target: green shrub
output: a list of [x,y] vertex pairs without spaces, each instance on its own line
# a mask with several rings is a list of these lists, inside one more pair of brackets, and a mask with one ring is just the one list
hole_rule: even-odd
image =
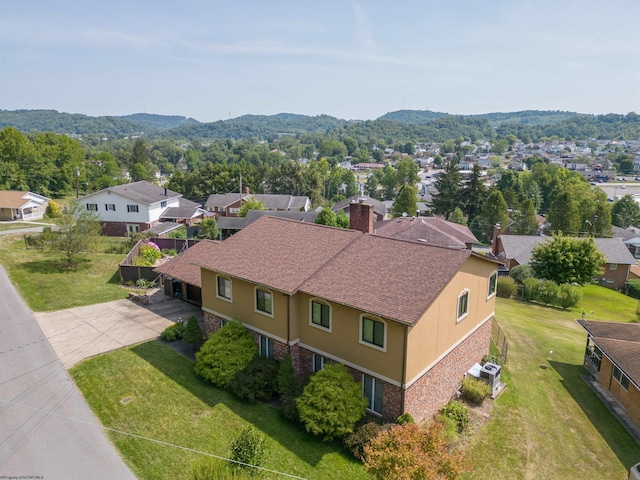
[[154,262],[151,261],[146,258],[141,256],[138,256],[134,258],[133,263],[134,266],[153,266]]
[[391,429],[392,424],[382,424],[374,422],[368,422],[361,425],[352,433],[344,438],[343,442],[347,450],[349,450],[357,459],[361,460],[364,452],[364,447],[370,443],[372,439],[376,437],[380,432]]
[[203,340],[203,333],[195,316],[191,316],[188,321],[184,331],[183,337],[183,341],[192,345],[193,345],[194,349],[198,347],[202,344]]
[[182,339],[185,331],[185,327],[183,323],[176,323],[176,324],[166,327],[164,331],[161,334],[161,338],[166,341],[169,342],[173,341],[177,339]]
[[151,244],[143,245],[140,248],[139,256],[143,258],[148,261],[152,266],[156,260],[162,258],[162,254],[157,245],[149,243]]
[[579,304],[582,298],[582,288],[568,284],[563,284],[558,287],[556,299],[556,304],[562,308],[565,309],[575,306]]
[[267,358],[260,355],[256,355],[248,366],[244,369],[237,373],[231,384],[231,389],[234,394],[239,397],[253,402],[258,401],[266,402],[270,401],[277,391],[277,376],[279,368],[279,362],[272,358]]
[[183,225],[177,229],[172,231],[168,234],[168,238],[175,239],[186,239],[187,235],[187,230],[185,225]]
[[537,292],[535,300],[545,305],[547,305],[555,303],[558,295],[558,286],[555,281],[551,280],[539,280]]
[[330,364],[311,376],[310,380],[300,396],[296,400],[299,416],[307,431],[316,435],[322,435],[324,441],[329,441],[335,438],[342,438],[353,432],[355,425],[365,414],[365,409],[368,403],[362,394],[362,385],[356,381],[343,364]]
[[239,322],[230,321],[208,339],[196,354],[195,370],[198,375],[215,385],[225,388],[230,386],[237,373],[247,367],[251,362],[254,356],[258,354],[258,348],[252,335]]
[[519,288],[515,282],[512,278],[506,277],[498,277],[497,282],[496,293],[498,297],[505,298],[511,298],[515,292]]
[[207,458],[192,465],[191,470],[191,480],[218,480],[222,479],[229,480],[245,480],[252,477],[246,472],[237,468],[233,468],[229,462],[211,458]]
[[461,391],[462,397],[471,402],[479,404],[488,396],[491,394],[491,386],[487,383],[468,374],[462,381]]
[[524,300],[531,302],[537,299],[539,283],[539,280],[535,278],[526,278],[523,283],[523,287],[522,294]]
[[300,396],[310,377],[303,378],[296,376],[292,363],[290,354],[285,354],[283,360],[280,365],[277,378],[278,392],[280,394],[282,405],[282,412],[285,418],[295,421],[299,420],[298,410],[296,404],[296,398]]
[[46,210],[46,215],[51,218],[57,218],[61,216],[61,210],[58,204],[58,203],[53,200],[50,200]]
[[248,474],[253,474],[261,471],[253,468],[248,465],[257,466],[263,466],[267,453],[265,437],[261,434],[253,427],[248,427],[240,434],[232,444],[231,449],[230,458],[236,462],[241,462],[240,464],[236,463],[237,467],[245,469]]
[[455,421],[456,427],[458,433],[462,432],[465,429],[469,422],[469,413],[468,409],[465,405],[460,402],[456,400],[452,400],[440,410],[440,414],[445,417],[447,417]]
[[499,353],[489,353],[483,357],[480,363],[483,365],[488,362],[493,364],[500,365],[502,364],[502,359]]
[[456,440],[459,434],[458,427],[456,420],[441,413],[436,416],[436,421],[442,424],[444,434],[448,441],[452,442]]
[[415,423],[414,419],[410,413],[407,412],[402,414],[396,419],[396,423],[400,425],[403,425],[407,423]]
[[174,249],[170,249],[166,248],[161,250],[161,253],[166,256],[175,256],[177,255],[177,251]]
[[627,295],[637,299],[640,299],[640,279],[632,279],[634,280],[629,280],[627,290]]
[[509,276],[515,281],[520,284],[524,284],[524,281],[528,278],[533,278],[534,276],[533,269],[528,265],[518,265],[514,267],[509,271]]

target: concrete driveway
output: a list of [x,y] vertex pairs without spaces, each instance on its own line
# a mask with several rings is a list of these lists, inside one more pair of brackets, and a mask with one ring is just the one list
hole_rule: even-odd
[[202,326],[202,310],[198,307],[177,299],[167,299],[159,288],[149,296],[152,302],[148,305],[142,305],[131,300],[121,300],[58,311],[33,313],[40,327],[52,346],[58,357],[67,369],[84,359],[126,346],[154,339],[168,326],[181,319],[185,322],[194,314]]

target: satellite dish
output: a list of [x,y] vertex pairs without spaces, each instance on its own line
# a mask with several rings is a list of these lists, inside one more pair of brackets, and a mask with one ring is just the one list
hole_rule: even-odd
[[403,212],[402,215],[402,217],[407,217],[407,212]]

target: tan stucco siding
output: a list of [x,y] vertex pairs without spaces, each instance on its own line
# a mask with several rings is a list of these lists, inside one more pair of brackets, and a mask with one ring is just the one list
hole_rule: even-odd
[[[485,320],[493,316],[495,304],[495,295],[488,298],[488,290],[489,278],[496,269],[495,264],[471,256],[427,310],[420,320],[410,329],[408,337],[407,360],[407,383],[425,373],[425,369],[431,365],[451,348],[472,332]],[[457,317],[458,301],[459,296],[468,289],[469,294],[468,314],[459,321]]]
[[[396,322],[371,315],[365,316],[384,322],[386,335],[384,351],[364,344],[360,343],[361,334],[360,325],[364,312],[352,308],[326,302],[331,307],[331,331],[310,324],[310,303],[313,297],[299,292],[295,297],[297,305],[297,315],[291,319],[298,325],[300,344],[316,352],[322,352],[353,367],[367,371],[371,374],[390,379],[399,384],[402,380],[402,367],[404,344],[404,327]],[[321,303],[323,299],[316,299]]]
[[229,318],[236,319],[250,327],[282,340],[287,340],[287,310],[288,296],[278,291],[266,289],[272,293],[273,309],[273,317],[255,311],[255,285],[236,278],[231,278],[232,292],[232,302],[216,297],[216,273],[209,270],[202,269],[202,299],[203,309],[216,313]]

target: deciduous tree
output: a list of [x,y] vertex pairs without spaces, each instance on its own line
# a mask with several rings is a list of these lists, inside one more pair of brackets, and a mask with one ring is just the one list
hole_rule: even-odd
[[598,249],[592,238],[588,238],[579,240],[556,234],[551,241],[543,241],[532,250],[531,266],[537,278],[552,280],[560,284],[565,283],[576,283],[583,284],[592,281],[594,277],[600,273],[606,260],[604,256]]
[[625,195],[613,204],[612,211],[612,223],[617,226],[622,228],[626,228],[630,226],[640,226],[640,205],[635,201],[631,195]]

